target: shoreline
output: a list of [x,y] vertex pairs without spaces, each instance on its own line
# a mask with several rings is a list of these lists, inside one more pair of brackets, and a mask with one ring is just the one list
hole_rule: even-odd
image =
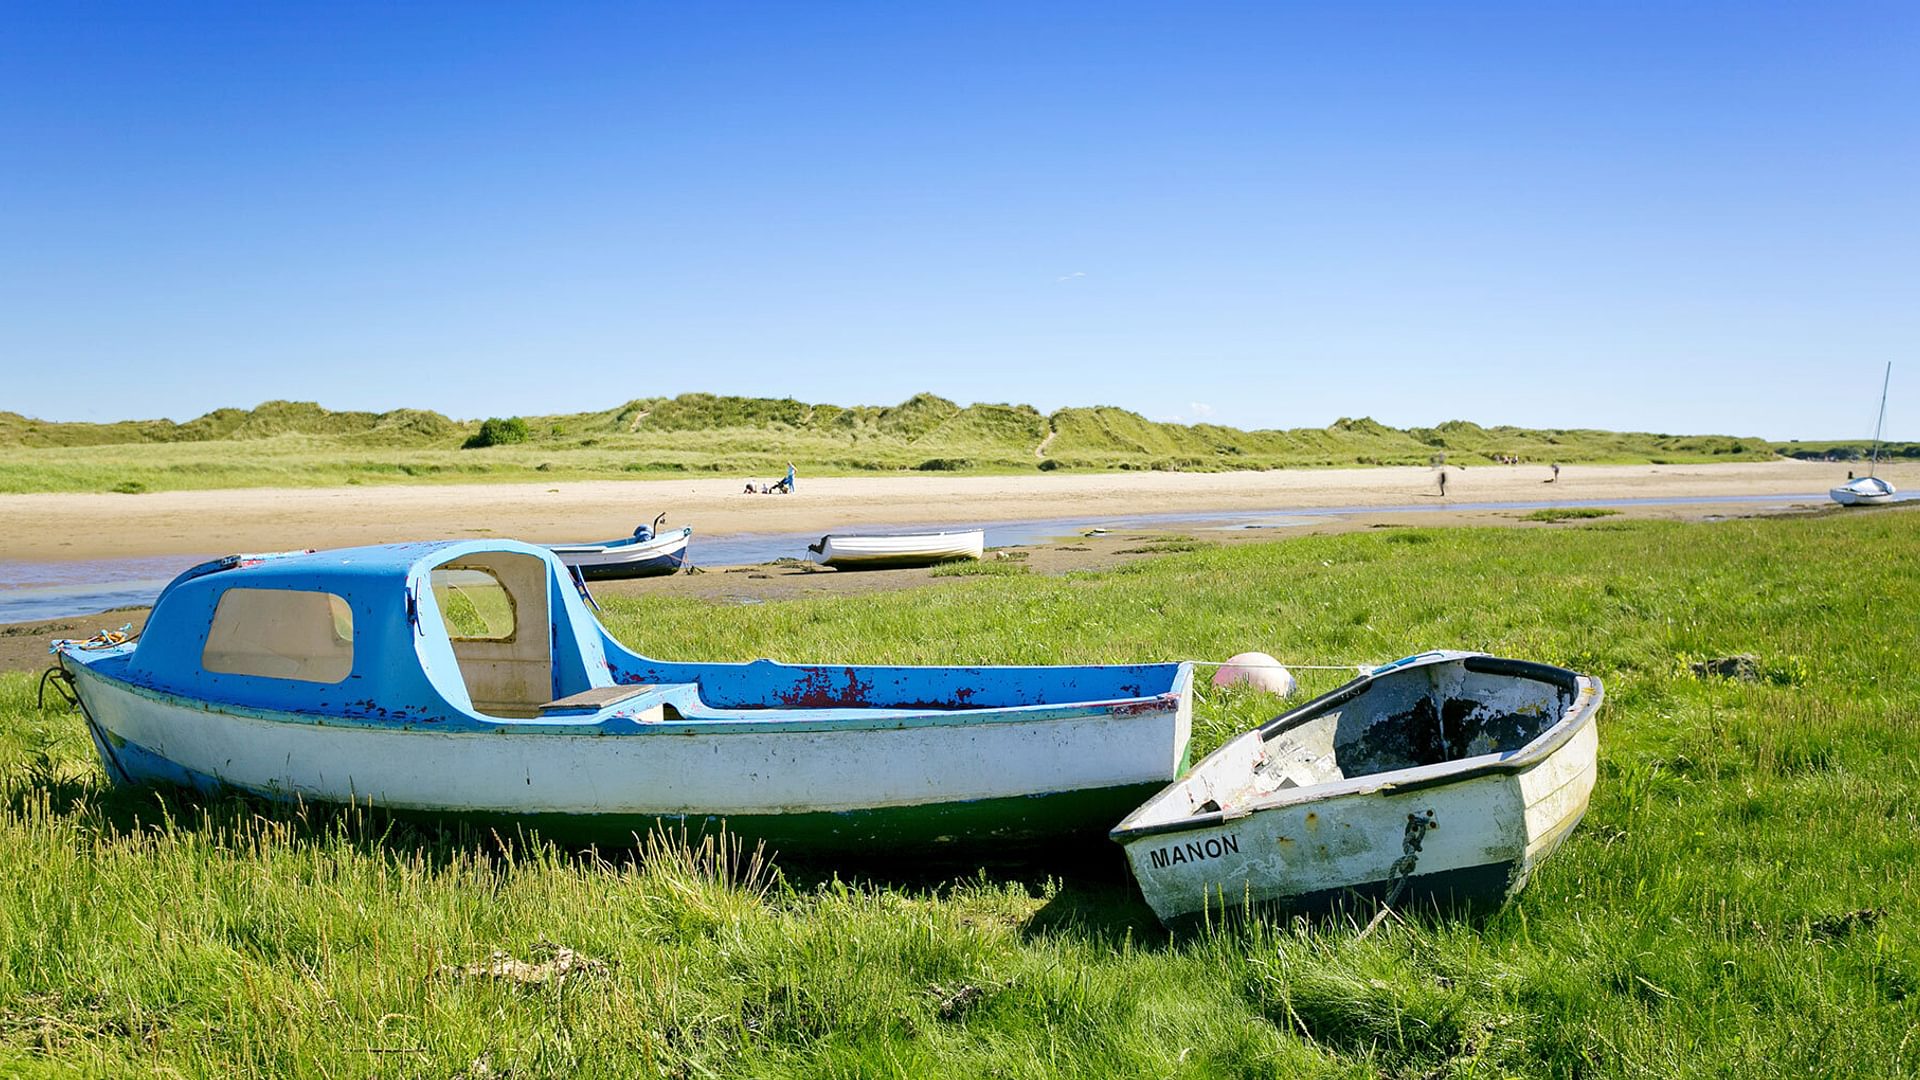
[[[186,491],[134,494],[0,494],[0,520],[8,523],[0,560],[47,562],[354,546],[414,539],[506,537],[549,543],[591,541],[622,536],[664,511],[671,526],[693,524],[696,537],[829,531],[860,527],[1219,511],[1225,514],[1337,507],[1374,508],[1437,500],[1437,470],[1425,466],[1223,473],[1119,473],[1001,476],[802,477],[793,495],[744,495],[737,479],[715,479]],[[1715,496],[1767,498],[1821,492],[1845,480],[1846,468],[1826,463],[1774,461],[1699,465],[1563,466],[1556,482],[1545,465],[1449,467],[1446,503],[1577,501]],[[1900,463],[1880,471],[1902,488],[1920,488],[1920,464]]]
[[[1190,521],[1131,525],[1097,533],[1064,532],[1052,538],[988,557],[1021,561],[1029,572],[1043,576],[1108,569],[1160,554],[1152,542],[1174,539],[1210,546],[1284,542],[1291,539],[1379,529],[1417,527],[1578,528],[1589,519],[1546,521],[1528,519],[1526,510],[1513,507],[1466,508],[1441,510],[1363,509],[1296,520],[1281,525],[1241,528],[1200,525]],[[935,587],[947,582],[930,567],[860,572],[827,571],[792,559],[755,564],[702,566],[702,573],[595,582],[592,590],[602,598],[670,598],[720,604],[755,604],[816,597]],[[143,626],[151,607],[128,606],[82,615],[68,615],[0,624],[0,671],[37,671],[47,666],[46,642],[55,637],[84,637],[100,629],[128,625],[136,634]],[[1803,504],[1755,501],[1626,506],[1604,516],[1601,521],[1692,521],[1831,513],[1842,511]],[[1225,521],[1235,512],[1230,509],[1219,512]]]

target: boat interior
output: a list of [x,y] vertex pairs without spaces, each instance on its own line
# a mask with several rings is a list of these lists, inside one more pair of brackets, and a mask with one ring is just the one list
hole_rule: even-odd
[[1578,695],[1578,683],[1549,676],[1560,670],[1478,655],[1404,668],[1351,684],[1230,742],[1157,799],[1130,823],[1136,826],[1181,819],[1199,813],[1256,809],[1293,791],[1428,766],[1507,756],[1522,750],[1561,720]]

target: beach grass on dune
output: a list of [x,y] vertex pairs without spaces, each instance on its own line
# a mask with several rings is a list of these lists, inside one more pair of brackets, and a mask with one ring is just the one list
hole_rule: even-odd
[[[1342,466],[1574,462],[1598,464],[1764,461],[1776,458],[1776,446],[1751,437],[1495,427],[1454,420],[1431,428],[1395,429],[1366,418],[1343,418],[1323,428],[1247,431],[1215,425],[1161,422],[1111,407],[1064,408],[1047,415],[1025,405],[959,404],[924,393],[895,406],[840,406],[697,394],[637,400],[600,412],[468,422],[412,408],[376,413],[332,411],[311,403],[274,401],[246,410],[225,408],[189,421],[48,422],[0,410],[0,492],[109,492],[133,495],[156,491],[406,483],[533,482],[593,479],[776,476],[792,461],[807,475],[980,474],[1130,470],[1201,472]],[[511,434],[509,442],[480,437],[483,431]]]
[[[1891,510],[1702,524],[1574,521],[1559,529],[1402,529],[1175,552],[1102,572],[943,580],[915,590],[732,607],[691,599],[608,598],[609,628],[643,651],[665,658],[988,664],[1213,659],[1256,648],[1298,665],[1378,662],[1430,647],[1472,648],[1569,665],[1606,681],[1600,772],[1589,816],[1514,904],[1485,923],[1391,919],[1365,938],[1351,925],[1253,923],[1170,937],[1136,899],[1115,849],[1072,864],[924,872],[903,859],[845,874],[657,843],[640,857],[561,852],[532,840],[444,832],[368,814],[109,790],[77,716],[35,706],[31,676],[0,677],[0,1075],[95,1076],[1369,1076],[1408,1077],[1914,1075],[1920,1061],[1920,697],[1911,654],[1920,593],[1920,513]],[[1274,714],[1273,697],[1207,686],[1201,672],[1195,754]],[[1751,682],[1695,675],[1692,663],[1739,653],[1755,659]],[[495,951],[527,963],[522,982],[485,973]],[[1338,684],[1341,671],[1301,671],[1308,693]]]

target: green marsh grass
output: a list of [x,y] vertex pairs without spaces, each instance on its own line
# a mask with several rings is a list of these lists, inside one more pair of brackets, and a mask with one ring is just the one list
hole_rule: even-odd
[[[30,676],[0,678],[0,1076],[1255,1076],[1424,1077],[1913,1076],[1920,1061],[1920,688],[1910,654],[1920,597],[1920,513],[1896,511],[1702,524],[1616,522],[1585,530],[1397,530],[1222,547],[1140,560],[1112,571],[943,581],[912,591],[728,607],[687,599],[608,599],[608,623],[625,640],[658,657],[921,663],[1081,662],[1220,657],[1255,647],[1294,664],[1376,661],[1446,645],[1570,664],[1606,680],[1600,776],[1588,818],[1511,907],[1484,923],[1390,920],[1364,939],[1351,926],[1259,923],[1170,938],[1137,902],[1114,855],[1079,866],[846,873],[659,848],[646,858],[556,851],[531,840],[445,832],[367,814],[109,790],[77,717],[35,707]],[[1203,752],[1283,707],[1267,695],[1210,688],[1201,673],[1195,751]],[[606,966],[531,986],[459,973],[498,950],[534,962],[560,945]],[[1694,659],[1753,654],[1764,677],[1750,683],[1692,676]],[[1301,671],[1306,693],[1336,685],[1340,672]]]
[[991,559],[946,562],[935,567],[929,571],[931,577],[1001,577],[1022,575],[1030,572],[1026,562],[1019,561]]

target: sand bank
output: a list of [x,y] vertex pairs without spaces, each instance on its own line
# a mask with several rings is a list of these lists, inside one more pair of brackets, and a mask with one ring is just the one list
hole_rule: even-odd
[[[332,547],[427,538],[494,536],[545,542],[592,540],[624,535],[659,512],[706,535],[837,530],[860,525],[899,525],[1211,510],[1236,511],[1339,506],[1382,507],[1437,499],[1435,470],[1411,467],[1230,473],[1119,473],[1011,476],[802,478],[798,493],[788,496],[742,494],[742,481],[721,479],[194,491],[141,494],[0,494],[0,560],[60,560]],[[1819,493],[1845,479],[1845,467],[1785,461],[1715,465],[1564,466],[1555,484],[1544,466],[1448,468],[1448,503]],[[1881,471],[1902,488],[1920,488],[1920,465],[1899,465]]]

